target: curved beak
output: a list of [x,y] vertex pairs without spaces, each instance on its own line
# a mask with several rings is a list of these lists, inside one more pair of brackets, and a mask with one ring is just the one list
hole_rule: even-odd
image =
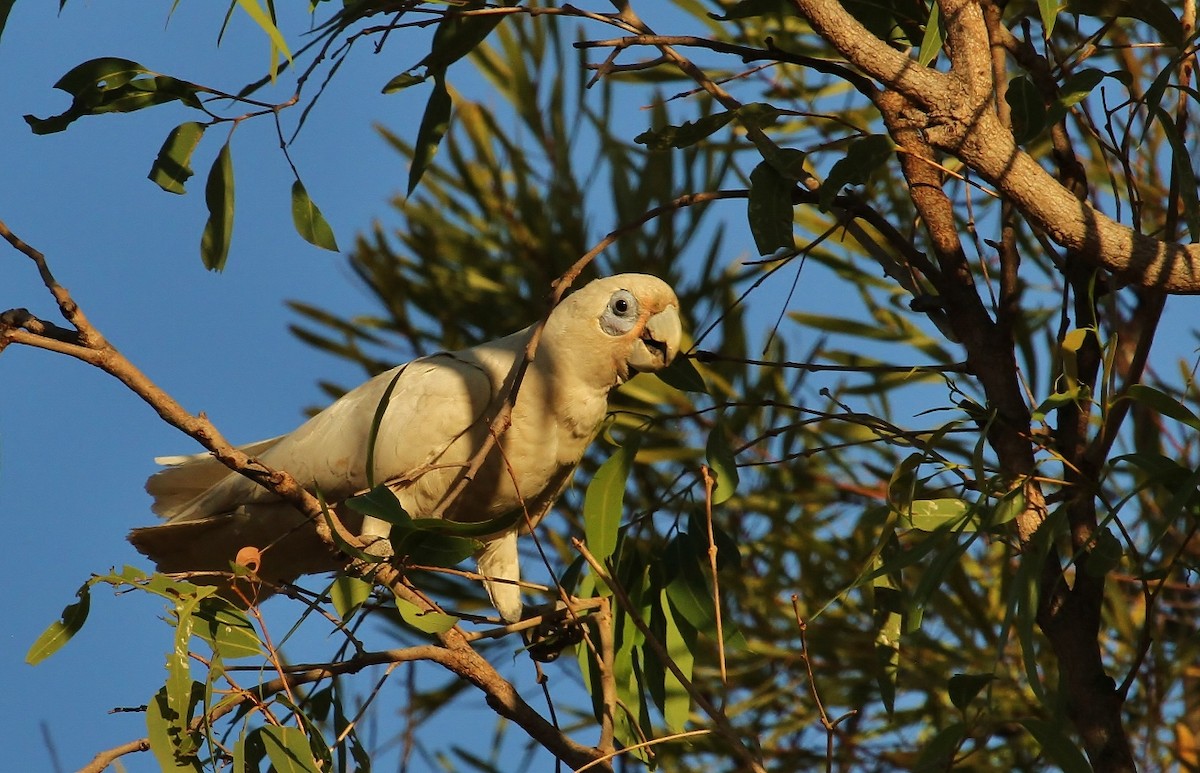
[[634,345],[629,358],[629,366],[640,372],[652,372],[660,370],[669,365],[678,352],[682,337],[682,326],[677,306],[671,305],[650,317],[644,325],[640,338]]

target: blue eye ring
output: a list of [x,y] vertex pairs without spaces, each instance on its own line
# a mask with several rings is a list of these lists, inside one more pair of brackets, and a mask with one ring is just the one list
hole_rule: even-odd
[[620,289],[611,295],[599,320],[600,328],[610,335],[619,336],[629,333],[634,327],[638,319],[639,309],[637,298],[628,290]]

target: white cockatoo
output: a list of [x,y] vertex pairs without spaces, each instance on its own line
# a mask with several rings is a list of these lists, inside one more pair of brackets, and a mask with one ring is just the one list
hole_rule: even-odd
[[[375,413],[394,381],[375,439],[373,481],[387,484],[411,517],[429,517],[442,508],[444,517],[457,521],[488,521],[524,508],[536,524],[560,495],[605,418],[609,393],[637,372],[655,372],[667,366],[679,350],[681,335],[679,303],[670,285],[648,274],[623,274],[593,281],[564,299],[552,312],[516,397],[508,430],[454,502],[444,503],[488,433],[489,425],[506,396],[534,328],[460,351],[432,354],[380,374],[349,392],[290,434],[246,446],[243,450],[271,468],[285,470],[335,507],[344,522],[356,524],[358,516],[337,504],[368,489],[368,444]],[[158,459],[168,466],[148,479],[146,489],[154,498],[153,510],[169,523],[132,530],[129,540],[166,572],[227,571],[241,547],[252,546],[262,551],[258,574],[269,581],[288,581],[304,574],[336,570],[337,562],[302,514],[264,488],[204,455]],[[480,574],[506,582],[484,582],[494,605],[507,622],[521,617],[517,535],[527,524],[521,517],[514,526],[487,537],[476,557]],[[361,525],[366,541],[387,536],[389,524],[369,517]]]

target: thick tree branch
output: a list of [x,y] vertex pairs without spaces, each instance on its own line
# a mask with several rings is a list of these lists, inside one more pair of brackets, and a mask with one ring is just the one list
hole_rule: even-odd
[[[928,120],[925,132],[931,144],[958,157],[1009,197],[1031,224],[1048,234],[1057,243],[1115,274],[1122,282],[1159,289],[1170,294],[1200,294],[1200,244],[1182,245],[1151,238],[1115,221],[1079,199],[1016,145],[1012,133],[1002,124],[990,105],[990,93],[983,99],[953,72],[946,74],[920,67],[915,61],[873,36],[835,0],[793,0],[793,5],[809,20],[815,31],[837,49],[847,60],[924,110]],[[947,0],[947,37],[961,41],[958,48],[974,51],[978,16],[974,0]],[[976,70],[972,53],[970,71]]]

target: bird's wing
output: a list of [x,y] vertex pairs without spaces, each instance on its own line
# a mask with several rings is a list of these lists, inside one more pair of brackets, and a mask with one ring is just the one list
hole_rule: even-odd
[[[374,482],[397,480],[430,468],[461,435],[476,425],[496,392],[490,372],[460,354],[443,353],[414,361],[378,375],[347,394],[288,435],[247,446],[245,450],[273,469],[286,470],[304,486],[318,489],[331,503],[368,488],[367,459],[371,427],[383,397],[392,387],[376,438]],[[272,501],[273,494],[244,477],[230,472],[213,459],[204,455],[174,464],[150,478],[146,490],[155,497],[154,512],[172,521],[193,520],[232,511],[240,506]]]

